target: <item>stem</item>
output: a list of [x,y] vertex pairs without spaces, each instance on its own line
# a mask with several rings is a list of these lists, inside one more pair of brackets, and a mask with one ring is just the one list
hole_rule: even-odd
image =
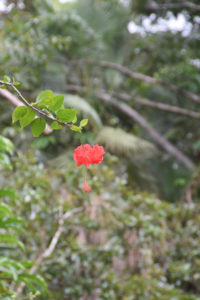
[[4,85],[10,87],[16,92],[19,97],[19,100],[26,106],[30,108],[36,112],[39,115],[45,119],[52,121],[55,121],[62,125],[68,126],[70,127],[74,124],[63,122],[52,116],[47,115],[46,113],[36,107],[31,105],[25,98],[21,93],[11,82],[7,83],[3,82],[5,81],[0,80],[0,85]]
[[84,181],[84,185],[87,184],[86,179],[87,167],[85,165],[85,172]]

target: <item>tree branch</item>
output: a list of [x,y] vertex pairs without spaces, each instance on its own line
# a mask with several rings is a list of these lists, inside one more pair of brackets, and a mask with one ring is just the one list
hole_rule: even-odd
[[186,109],[175,106],[174,106],[159,102],[155,102],[148,99],[137,96],[132,96],[126,93],[117,93],[119,94],[112,93],[114,96],[122,99],[127,101],[131,101],[132,100],[142,105],[158,109],[159,110],[167,111],[171,113],[179,114],[197,119],[200,119],[200,113]]
[[173,84],[168,82],[160,81],[150,76],[132,71],[125,67],[115,63],[106,61],[101,61],[100,64],[100,66],[105,67],[112,68],[134,79],[144,81],[150,84],[159,84],[167,88],[172,91],[182,93],[182,94],[190,99],[195,102],[200,103],[200,96],[197,95],[191,92],[184,89],[182,89]]
[[200,11],[200,5],[187,1],[179,3],[172,3],[158,4],[153,1],[148,4],[147,3],[146,9],[150,11],[162,11],[168,9],[181,9],[186,8],[198,11]]
[[[96,91],[98,92],[94,92],[94,95],[103,101],[107,103],[109,103],[117,108],[128,116],[142,127],[145,131],[149,133],[149,134],[158,145],[159,145],[167,152],[172,156],[183,163],[187,168],[192,170],[194,169],[194,165],[192,161],[185,155],[167,140],[155,129],[134,109],[128,105],[119,101],[114,100],[109,93],[101,92]],[[78,92],[78,93],[87,91],[86,90],[86,88],[78,86],[72,85],[68,85],[66,90],[74,91]]]
[[138,80],[143,81],[149,84],[158,84],[163,86],[167,88],[172,91],[180,93],[186,97],[197,103],[200,103],[200,97],[196,94],[181,88],[180,88],[173,84],[168,82],[160,81],[150,76],[136,72],[134,72],[129,69],[128,68],[113,62],[105,61],[101,61],[98,63],[93,61],[87,60],[80,60],[76,61],[72,61],[73,64],[83,65],[86,64],[94,65],[98,65],[104,68],[109,68],[114,69],[131,78]]
[[[6,99],[15,106],[26,105],[22,103],[17,97],[7,90],[5,89],[1,89],[0,87],[0,96],[4,97]],[[53,131],[47,123],[44,131],[45,134],[49,134]]]
[[[40,254],[37,258],[34,265],[32,267],[29,271],[29,274],[34,274],[37,270],[41,264],[43,260],[50,256],[54,251],[61,235],[64,229],[64,224],[65,220],[69,218],[73,215],[83,210],[83,209],[81,206],[70,211],[68,211],[64,214],[61,215],[58,222],[58,227],[48,246],[45,250],[45,251]],[[25,286],[25,284],[24,283],[20,283],[16,291],[16,297],[17,297],[22,293]]]
[[11,88],[16,92],[18,96],[20,101],[26,106],[32,109],[33,110],[39,115],[45,119],[51,121],[55,121],[62,125],[69,126],[69,127],[73,125],[74,124],[63,122],[52,116],[47,115],[46,113],[39,109],[29,103],[21,93],[13,84],[9,82],[10,83],[4,83],[4,81],[0,80],[0,85],[3,85]]

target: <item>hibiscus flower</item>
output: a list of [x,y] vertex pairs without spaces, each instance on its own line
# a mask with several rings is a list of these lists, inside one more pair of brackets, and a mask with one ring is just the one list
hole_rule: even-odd
[[87,184],[86,180],[86,176],[87,168],[91,167],[90,166],[90,164],[98,164],[103,160],[103,156],[105,153],[103,146],[95,145],[94,144],[92,148],[89,144],[84,144],[86,145],[81,145],[76,148],[74,152],[74,156],[73,158],[77,163],[77,167],[81,166],[82,164],[85,165],[85,173],[83,190],[88,193],[91,189]]

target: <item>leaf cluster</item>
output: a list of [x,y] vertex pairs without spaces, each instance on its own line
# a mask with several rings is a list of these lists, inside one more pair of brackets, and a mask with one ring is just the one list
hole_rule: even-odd
[[[103,165],[95,166],[89,169],[88,182],[91,186],[93,191],[90,196],[90,200],[85,197],[81,189],[82,185],[82,168],[74,168],[69,153],[60,159],[60,163],[56,161],[49,163],[49,167],[38,166],[31,155],[23,156],[16,162],[16,174],[9,174],[10,185],[17,185],[20,193],[21,202],[18,209],[30,225],[24,241],[29,253],[34,253],[52,238],[58,225],[59,215],[59,209],[70,210],[78,206],[83,206],[83,212],[66,221],[62,235],[51,257],[44,261],[40,270],[50,287],[49,299],[57,299],[64,298],[79,299],[83,294],[87,298],[97,294],[100,299],[148,299],[153,300],[174,298],[180,300],[199,300],[198,251],[196,246],[199,242],[198,228],[199,220],[199,203],[194,203],[193,207],[182,203],[171,204],[145,192],[143,193],[136,192],[128,187],[127,176],[118,158],[107,154]],[[42,242],[39,228],[42,229]],[[39,299],[43,300],[45,296],[41,295]],[[192,289],[187,290],[190,285]]]
[[[2,299],[12,299],[15,295],[15,289],[17,285],[23,282],[30,290],[35,292],[39,289],[43,289],[43,292],[47,290],[46,284],[44,280],[41,276],[37,275],[32,275],[28,273],[29,268],[34,264],[31,261],[23,259],[22,251],[25,252],[25,248],[24,243],[20,240],[19,235],[21,234],[25,234],[27,229],[27,224],[23,219],[18,217],[16,213],[13,210],[11,205],[18,197],[14,189],[10,188],[0,187],[0,197],[1,201],[0,206],[0,249],[1,253],[0,262],[0,292]],[[0,164],[5,170],[8,166],[10,170],[11,165],[9,161],[3,155],[7,153],[12,154],[13,152],[13,145],[10,140],[0,135],[0,151],[2,155]]]
[[[57,130],[62,129],[63,125],[69,126],[71,130],[81,133],[82,132],[82,128],[86,126],[88,122],[88,119],[84,119],[80,121],[80,126],[73,125],[77,122],[77,109],[65,108],[63,104],[64,99],[64,95],[58,95],[54,96],[53,92],[50,90],[46,90],[41,92],[40,92],[36,99],[36,102],[29,105],[28,103],[28,107],[24,106],[18,106],[14,111],[12,115],[12,119],[13,123],[19,121],[21,128],[31,125],[32,133],[34,137],[38,137],[42,134],[45,129],[46,125],[46,119],[49,119],[53,121],[50,127],[53,130]],[[37,116],[39,113],[42,117]]]

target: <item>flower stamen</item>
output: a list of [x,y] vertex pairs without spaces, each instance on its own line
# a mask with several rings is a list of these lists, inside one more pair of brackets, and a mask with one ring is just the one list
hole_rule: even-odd
[[83,190],[86,192],[90,192],[91,190],[91,189],[87,183],[86,178],[87,167],[85,167],[85,171],[84,182]]

